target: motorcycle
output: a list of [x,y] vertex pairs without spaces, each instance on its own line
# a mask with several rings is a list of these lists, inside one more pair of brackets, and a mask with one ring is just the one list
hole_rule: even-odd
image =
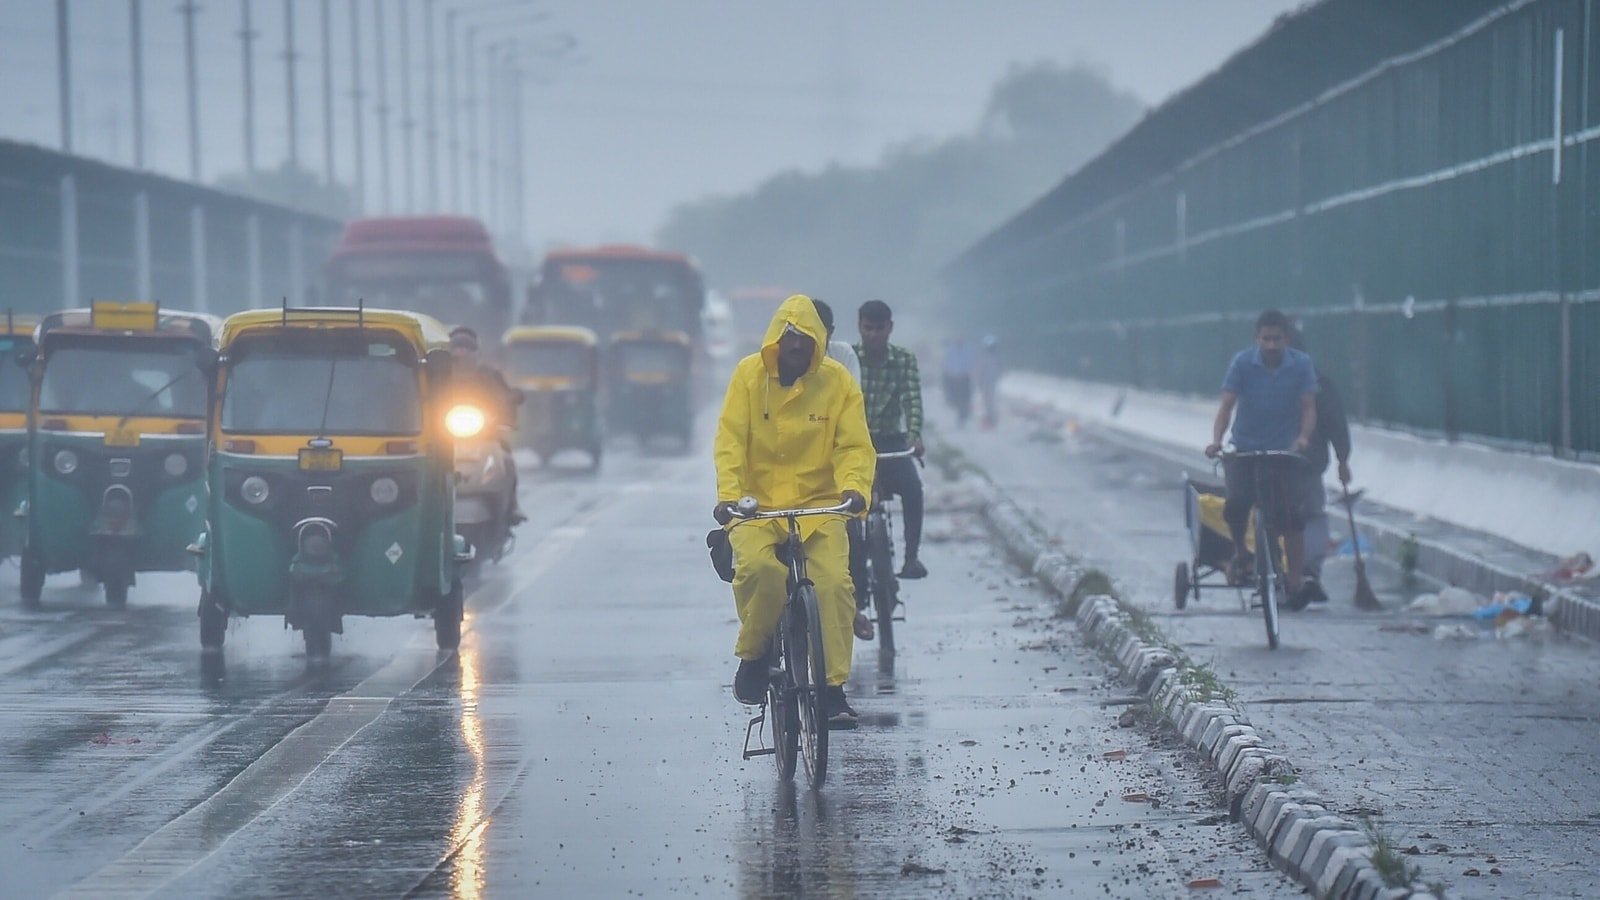
[[456,530],[476,552],[476,561],[490,560],[498,562],[513,545],[513,517],[517,487],[516,464],[510,448],[511,425],[496,420],[483,404],[461,400],[446,413],[445,426],[455,441],[455,485],[454,518]]

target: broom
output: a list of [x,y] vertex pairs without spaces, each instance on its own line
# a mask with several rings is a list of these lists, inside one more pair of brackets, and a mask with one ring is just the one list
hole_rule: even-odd
[[1353,513],[1353,505],[1361,495],[1361,490],[1352,495],[1347,484],[1341,483],[1343,496],[1342,500],[1347,512],[1352,547],[1355,555],[1357,582],[1354,604],[1357,609],[1369,611],[1379,610],[1383,608],[1370,584],[1360,549],[1359,535],[1356,529]]

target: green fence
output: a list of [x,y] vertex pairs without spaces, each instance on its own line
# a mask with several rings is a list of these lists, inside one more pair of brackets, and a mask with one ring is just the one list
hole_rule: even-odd
[[1481,438],[1582,456],[1600,449],[1600,258],[1600,28],[1593,0],[1515,1],[1224,141],[1092,208],[1064,210],[1051,221],[1036,209],[963,257],[948,273],[952,293],[979,326],[1004,334],[1017,363],[1072,376],[1191,393],[1214,393],[1231,354],[1249,343],[1255,314],[1279,306],[1299,319],[1318,365],[1339,383],[1362,419],[1427,433]]

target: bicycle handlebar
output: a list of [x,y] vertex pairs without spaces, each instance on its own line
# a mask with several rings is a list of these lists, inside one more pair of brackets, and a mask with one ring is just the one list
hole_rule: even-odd
[[1303,459],[1304,455],[1294,451],[1273,450],[1255,451],[1223,450],[1218,457],[1222,459],[1242,459],[1278,457],[1282,458]]
[[899,451],[878,452],[876,457],[880,460],[908,458],[915,456],[916,452],[913,448]]
[[729,509],[734,518],[747,521],[758,520],[783,519],[791,517],[798,517],[835,514],[840,515],[849,515],[853,512],[848,502],[833,507],[781,509],[775,510],[760,510],[753,498],[742,498],[738,504]]

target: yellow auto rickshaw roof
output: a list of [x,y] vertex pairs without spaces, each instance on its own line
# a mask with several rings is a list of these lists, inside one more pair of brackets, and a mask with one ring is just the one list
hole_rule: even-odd
[[520,326],[509,329],[502,337],[502,343],[507,345],[518,342],[558,341],[593,346],[597,346],[599,342],[596,333],[589,329],[577,326],[553,326]]
[[613,333],[611,342],[659,342],[680,344],[687,346],[691,344],[692,340],[686,333],[676,330],[628,330]]
[[449,334],[445,326],[436,319],[422,314],[390,309],[363,309],[336,307],[247,310],[230,316],[222,323],[220,346],[226,348],[246,331],[262,331],[289,328],[375,328],[398,333],[411,342],[420,357],[435,349],[449,349]]
[[[142,335],[203,338],[213,344],[223,324],[221,317],[209,314],[160,308],[154,304],[134,303],[102,303],[97,301],[96,305],[104,307],[108,318],[114,321],[123,321],[125,313],[131,314],[134,320],[144,317],[153,317],[155,328],[96,325],[96,308],[90,307],[68,309],[46,315],[37,321],[34,331],[36,343],[46,334],[61,333],[89,334]],[[204,335],[197,331],[196,325],[204,327]],[[20,325],[11,333],[20,333]]]

